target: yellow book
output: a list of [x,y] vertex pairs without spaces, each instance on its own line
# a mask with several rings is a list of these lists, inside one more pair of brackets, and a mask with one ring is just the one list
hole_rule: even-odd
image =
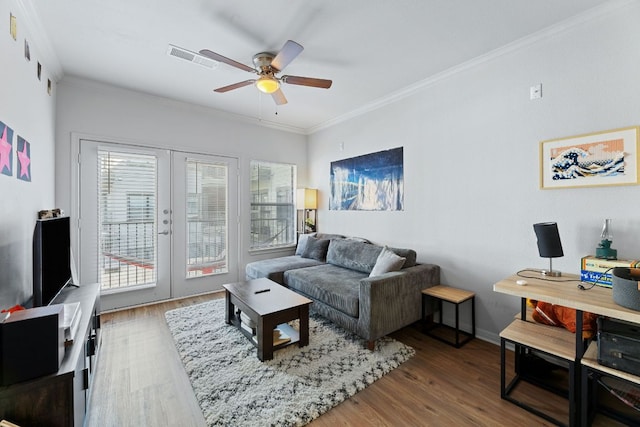
[[608,287],[612,287],[612,268],[619,267],[636,268],[640,267],[640,261],[636,260],[622,260],[624,259],[610,260],[597,258],[594,256],[590,255],[581,258],[581,280],[584,282],[595,283],[599,286]]

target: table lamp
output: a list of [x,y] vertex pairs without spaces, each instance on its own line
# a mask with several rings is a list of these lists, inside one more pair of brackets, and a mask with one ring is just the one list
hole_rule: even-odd
[[549,258],[549,270],[541,270],[541,274],[547,276],[556,277],[561,276],[561,272],[552,270],[552,259],[556,257],[563,257],[564,255],[558,230],[557,223],[553,222],[548,222],[544,223],[538,223],[533,225],[534,230],[537,238],[537,243],[540,257],[544,257]]

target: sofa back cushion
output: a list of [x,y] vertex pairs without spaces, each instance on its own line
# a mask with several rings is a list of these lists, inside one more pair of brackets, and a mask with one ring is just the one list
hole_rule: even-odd
[[378,246],[357,241],[342,239],[332,239],[329,245],[326,262],[338,266],[365,273],[370,273],[375,265],[382,248]]
[[309,237],[306,242],[306,244],[302,252],[301,257],[313,259],[324,262],[325,260],[330,240],[324,239],[320,239],[313,237]]
[[408,268],[417,265],[417,254],[414,250],[410,249],[406,249],[389,247],[387,248],[397,255],[406,259],[404,264],[402,268]]
[[298,237],[298,242],[296,248],[295,255],[297,255],[301,256],[306,246],[307,240],[310,237],[316,237],[316,233],[308,233],[306,234],[300,234]]

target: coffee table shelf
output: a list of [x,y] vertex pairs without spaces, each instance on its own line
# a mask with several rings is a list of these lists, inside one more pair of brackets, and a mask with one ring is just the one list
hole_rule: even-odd
[[[297,343],[301,347],[308,345],[309,341],[309,307],[312,301],[266,278],[261,278],[242,282],[223,285],[225,292],[225,322],[238,328],[256,346],[258,358],[262,361],[273,359],[273,351]],[[282,327],[283,332],[290,336],[291,341],[274,346],[272,330]],[[242,327],[239,312],[244,313],[256,326],[256,333],[255,337]],[[299,319],[299,332],[286,323],[287,322]]]
[[[290,345],[298,343],[300,340],[300,336],[299,331],[287,323],[283,323],[276,326],[277,329],[279,329],[288,336],[291,337],[289,341],[273,346],[273,351],[278,350],[286,347]],[[256,348],[258,347],[257,340],[257,336],[251,333],[241,326],[242,323],[237,313],[235,314],[231,320],[231,324],[238,328],[243,335],[248,338],[251,342]]]

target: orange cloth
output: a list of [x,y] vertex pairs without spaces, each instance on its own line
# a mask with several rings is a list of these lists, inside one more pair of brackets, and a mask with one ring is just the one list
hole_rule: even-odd
[[8,309],[5,309],[1,310],[1,313],[5,313],[7,312],[11,313],[22,310],[25,310],[25,308],[19,305],[16,305]]
[[[532,316],[534,321],[544,324],[561,327],[565,328],[573,333],[576,333],[576,310],[562,306],[534,300],[528,299],[526,303],[534,309]],[[592,313],[587,312],[583,312],[583,322],[582,335],[584,339],[589,339],[595,336],[597,329],[596,321],[598,316]]]

